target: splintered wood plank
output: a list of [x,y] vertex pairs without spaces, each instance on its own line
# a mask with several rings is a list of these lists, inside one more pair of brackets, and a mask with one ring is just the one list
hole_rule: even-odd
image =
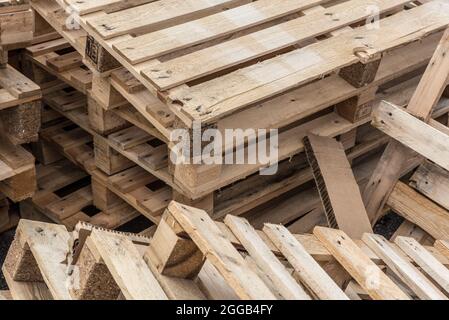
[[359,187],[354,176],[351,166],[347,158],[343,145],[332,138],[309,135],[305,140],[306,152],[307,158],[312,170],[327,218],[330,227],[341,229],[352,238],[357,239],[361,239],[364,233],[374,233],[362,199]]
[[54,299],[57,300],[72,300],[67,284],[67,266],[61,263],[66,259],[69,249],[69,245],[70,235],[64,226],[36,222],[25,220],[21,220],[18,227],[30,249],[38,265],[44,280]]
[[371,234],[365,234],[363,240],[378,256],[382,258],[389,268],[411,289],[416,293],[418,297],[424,300],[447,300],[447,297],[410,262],[405,259],[403,255],[398,253],[383,236]]
[[439,130],[436,129],[403,110],[390,103],[383,101],[373,113],[373,125],[380,130],[411,149],[448,170],[449,170],[449,136]]
[[[178,106],[181,118],[187,116],[191,120],[200,119],[205,123],[214,122],[243,108],[291,89],[320,78],[337,70],[361,62],[369,62],[378,58],[381,53],[402,46],[445,28],[449,23],[449,4],[440,2],[430,2],[419,7],[396,14],[382,20],[382,28],[367,30],[364,26],[349,32],[285,54],[191,87],[181,86],[169,91],[169,100],[174,103],[174,109]],[[353,54],[357,49],[357,55]]]
[[[366,0],[355,0],[336,5],[280,24],[228,41],[155,65],[143,72],[159,89],[164,91],[179,85],[217,72],[271,53],[314,38],[365,19],[371,15],[370,11],[366,9]],[[374,2],[377,6],[380,14],[406,2],[402,0],[382,0]],[[272,1],[272,5],[279,9],[281,5]],[[225,16],[229,17],[231,13],[226,11]],[[172,43],[177,42],[170,39]]]
[[425,161],[418,169],[414,174],[410,180],[410,185],[415,189],[443,207],[449,211],[449,197],[447,196],[449,193],[449,172],[434,164],[429,161]]
[[214,39],[223,37],[229,34],[267,22],[278,18],[329,1],[327,0],[308,0],[300,2],[296,0],[273,1],[271,0],[260,0],[255,2],[199,19],[151,33],[146,34],[118,43],[113,46],[121,55],[131,63],[134,64],[155,58],[162,55]]
[[310,297],[294,279],[278,259],[259,236],[255,229],[251,226],[247,220],[233,216],[228,216],[224,219],[226,224],[240,241],[251,257],[261,269],[271,280],[276,288],[283,297],[288,300],[310,300]]
[[342,231],[319,227],[316,227],[314,231],[315,235],[332,254],[335,258],[358,283],[369,295],[372,298],[376,300],[410,300],[410,298],[389,278],[380,270],[378,266],[374,264],[356,244]]
[[153,274],[147,266],[138,250],[130,240],[123,236],[111,235],[106,232],[97,230],[93,230],[90,238],[107,266],[117,284],[120,288],[125,298],[129,300],[167,300],[167,297]]
[[394,211],[406,219],[420,227],[436,239],[449,239],[449,211],[447,211],[402,182],[398,182],[392,192],[386,204]]
[[271,225],[267,224],[264,228],[264,232],[273,243],[279,249],[295,270],[303,283],[318,298],[324,300],[348,300],[348,298],[340,288],[310,255],[303,246],[285,227],[278,225]]
[[12,95],[16,98],[20,99],[35,96],[39,98],[41,93],[40,91],[40,87],[32,81],[23,75],[11,66],[8,65],[4,68],[0,68],[0,86],[6,89]]
[[436,259],[434,255],[424,248],[419,242],[412,238],[402,237],[397,237],[395,242],[399,247],[403,251],[421,268],[433,279],[449,294],[449,271],[441,262]]
[[221,274],[241,299],[250,300],[276,300],[275,296],[268,288],[265,284],[249,266],[227,238],[212,220],[208,214],[204,211],[172,202],[169,206],[168,210],[187,233],[206,257],[215,267]]
[[182,1],[176,0],[162,0],[142,5],[97,17],[92,18],[87,20],[88,25],[94,29],[102,38],[107,39],[120,36],[129,33],[133,33],[158,30],[176,23],[177,24],[202,17],[206,15],[218,12],[226,8],[231,8],[249,2],[249,0],[186,0]]

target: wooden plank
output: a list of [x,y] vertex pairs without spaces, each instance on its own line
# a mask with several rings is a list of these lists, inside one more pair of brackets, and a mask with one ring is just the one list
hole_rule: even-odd
[[387,204],[391,209],[411,222],[417,225],[427,232],[436,239],[449,239],[449,212],[445,210],[424,196],[420,194],[402,182],[398,182],[390,196],[387,202]]
[[449,136],[418,119],[407,112],[402,110],[394,105],[387,102],[384,100],[374,112],[372,125],[401,143],[441,166],[449,171]]
[[187,21],[196,19],[206,15],[218,12],[226,8],[231,8],[248,2],[248,0],[187,0],[183,1],[173,0],[162,0],[142,5],[97,17],[87,19],[87,24],[91,27],[104,39],[109,39],[130,33],[142,33],[146,31],[158,30],[176,23],[177,24]]
[[315,227],[314,234],[333,255],[335,258],[358,283],[374,300],[409,300],[410,298],[389,278],[377,267],[345,233],[341,231],[319,227]]
[[69,240],[70,236],[67,230],[64,226],[36,222],[25,220],[21,220],[18,227],[24,236],[24,239],[28,245],[38,265],[44,280],[54,299],[57,300],[72,300],[66,283],[67,277],[67,267],[60,263],[65,260],[69,250]]
[[39,86],[29,79],[23,75],[11,66],[7,64],[6,68],[0,68],[0,86],[6,89],[16,98],[20,99],[28,97],[36,96],[36,98],[39,98],[41,94]]
[[49,300],[53,300],[53,297],[49,290],[44,282],[30,282],[14,281],[8,270],[3,265],[2,272],[10,290],[10,294],[14,300],[28,301],[35,300],[43,300],[47,301]]
[[169,206],[168,210],[196,244],[206,257],[217,269],[241,299],[254,299],[271,300],[276,299],[274,295],[257,275],[254,271],[250,269],[246,262],[217,226],[211,219],[205,211],[182,205],[173,201]]
[[426,250],[419,242],[412,238],[402,237],[397,237],[395,242],[399,247],[403,251],[421,268],[433,279],[437,282],[439,286],[449,293],[449,270],[435,258],[433,254]]
[[418,297],[424,300],[447,300],[446,296],[428,279],[414,266],[408,261],[404,259],[403,255],[398,253],[383,236],[370,234],[365,234],[363,240],[374,252],[382,258],[390,269],[411,289],[416,293]]
[[354,239],[361,239],[364,233],[373,233],[369,219],[362,200],[359,187],[356,181],[350,164],[345,153],[345,149],[342,144],[331,138],[309,135],[305,139],[306,153],[308,161],[312,169],[316,183],[328,221],[330,227],[338,228]]
[[167,297],[156,279],[143,260],[141,255],[132,242],[132,241],[122,236],[111,235],[106,232],[98,230],[93,230],[90,237],[93,243],[100,254],[125,298],[129,300],[166,300]]
[[[239,70],[192,87],[182,86],[169,91],[169,97],[174,111],[179,111],[181,119],[186,116],[191,120],[200,119],[206,124],[217,120],[238,111],[247,106],[294,88],[322,77],[344,67],[356,64],[362,61],[367,62],[379,57],[380,53],[402,46],[445,28],[449,23],[449,5],[441,2],[431,2],[422,6],[396,14],[382,20],[382,28],[369,30],[364,27],[311,45]],[[361,47],[370,48],[365,51],[359,51],[358,55],[354,55],[354,50]],[[367,39],[371,39],[367,45]],[[443,10],[448,13],[442,14]]]
[[261,269],[271,280],[276,288],[285,299],[290,300],[310,300],[310,297],[286,270],[286,269],[268,247],[265,243],[258,235],[255,229],[251,226],[247,220],[233,216],[228,216],[224,219],[226,224],[240,241],[249,254]]
[[153,0],[86,0],[82,1],[76,0],[65,0],[65,3],[76,12],[81,15],[83,15],[94,12],[104,10],[116,10],[120,8],[123,8],[135,6],[155,1]]
[[[399,173],[402,168],[401,164],[409,158],[413,156],[413,152],[396,141],[392,141],[387,148],[378,166],[375,170],[368,184],[364,193],[364,199],[369,214],[372,220],[376,220],[380,215],[382,209],[399,178]],[[449,74],[449,56],[447,53],[449,49],[449,28],[444,34],[434,54],[418,87],[407,108],[411,113],[419,118],[427,120],[432,113],[435,106],[441,96],[441,92],[447,86],[447,74]],[[429,85],[435,87],[428,90]],[[443,78],[446,73],[446,79]]]
[[425,161],[417,170],[414,174],[410,180],[410,185],[415,189],[435,202],[449,211],[449,199],[447,196],[449,193],[449,173],[445,170],[429,161]]
[[199,19],[154,32],[145,34],[113,45],[113,48],[117,50],[123,57],[133,64],[143,62],[157,57],[163,55],[231,34],[247,28],[253,27],[308,8],[315,5],[319,5],[328,1],[316,0],[308,0],[300,2],[293,0],[276,1],[268,0],[260,0],[245,5]]
[[[162,62],[142,71],[142,74],[157,86],[159,90],[164,91],[177,86],[206,76],[258,58],[314,38],[366,19],[372,14],[366,7],[366,2],[361,0],[347,2],[279,24],[247,35],[176,58],[166,62]],[[376,6],[381,14],[406,2],[402,0],[381,0],[371,3]],[[276,3],[272,2],[272,6],[281,7]],[[226,18],[230,16],[231,12],[226,12]],[[338,15],[338,19],[333,18]]]
[[348,297],[344,293],[330,277],[310,255],[297,239],[284,227],[279,225],[271,225],[267,224],[264,228],[264,232],[273,243],[279,249],[295,270],[303,283],[317,298],[324,300],[348,300]]

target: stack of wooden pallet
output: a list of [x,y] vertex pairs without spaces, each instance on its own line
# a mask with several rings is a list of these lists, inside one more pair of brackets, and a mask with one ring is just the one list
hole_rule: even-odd
[[40,115],[40,104],[41,92],[39,87],[17,70],[20,66],[19,60],[20,56],[14,50],[30,45],[32,38],[33,15],[29,5],[24,1],[8,0],[10,1],[0,1],[0,203],[0,231],[8,229],[17,224],[18,215],[10,216],[8,198],[15,202],[21,201],[32,196],[36,189],[35,160],[31,153],[25,150],[21,145],[37,140],[41,122]]
[[[78,218],[91,221],[79,211],[88,204],[106,213],[118,206],[134,213],[119,221],[127,220],[137,212],[158,225],[169,202],[174,200],[206,210],[213,219],[221,219],[229,214],[247,217],[255,226],[261,227],[265,222],[284,223],[295,233],[310,232],[316,224],[331,225],[334,214],[320,202],[331,191],[318,189],[311,183],[325,173],[317,171],[313,164],[319,163],[320,146],[329,142],[303,138],[311,134],[337,139],[331,150],[346,165],[345,150],[360,188],[364,189],[389,138],[370,125],[372,109],[385,99],[403,107],[407,105],[449,22],[448,2],[440,0],[426,1],[375,0],[368,6],[363,0],[337,1],[228,1],[132,1],[110,0],[105,1],[35,0],[30,3],[35,13],[36,31],[42,40],[27,48],[25,55],[33,78],[43,88],[45,107],[40,141],[34,148],[41,164],[42,186],[47,185],[46,195],[62,187],[48,185],[46,173],[60,169],[61,153],[91,177],[92,192],[85,184],[72,195],[38,197],[27,203],[27,208],[37,208],[52,219],[73,228]],[[180,128],[193,132],[196,122],[201,122],[200,133],[215,129],[222,133],[227,129],[279,129],[279,168],[276,175],[266,176],[258,174],[267,164],[224,165],[218,164],[171,164],[172,134]],[[443,97],[433,112],[433,117],[448,124],[449,101]],[[400,174],[406,174],[418,164],[411,160]],[[244,138],[235,148],[250,149]],[[352,180],[350,190],[360,193]],[[356,194],[358,208],[364,206]],[[327,168],[330,173],[339,166]],[[56,32],[61,38],[51,37]]]
[[[12,297],[16,299],[116,299],[173,300],[230,299],[360,300],[364,299],[385,300],[433,299],[446,301],[449,290],[449,241],[437,241],[434,246],[422,246],[414,238],[398,237],[391,243],[382,236],[366,233],[361,240],[354,240],[342,231],[321,227],[315,228],[313,234],[293,234],[281,225],[266,224],[262,231],[257,231],[244,219],[228,215],[223,223],[214,222],[205,211],[172,202],[169,206],[152,238],[103,230],[81,223],[70,233],[62,226],[22,220],[3,268]],[[337,265],[347,285],[342,289],[333,271]]]

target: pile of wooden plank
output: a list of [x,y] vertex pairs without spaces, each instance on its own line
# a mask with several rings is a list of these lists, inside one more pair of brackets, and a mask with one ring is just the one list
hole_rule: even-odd
[[[156,224],[170,201],[174,200],[206,210],[213,219],[222,219],[228,214],[243,215],[257,226],[268,221],[292,226],[292,230],[308,232],[317,224],[328,225],[329,212],[321,207],[320,194],[311,182],[315,177],[307,160],[303,138],[311,134],[337,139],[342,146],[334,146],[338,152],[346,151],[360,187],[365,188],[380,152],[389,139],[370,125],[372,109],[384,99],[399,105],[407,105],[449,21],[445,1],[376,1],[381,28],[366,24],[372,18],[365,1],[287,1],[275,6],[269,1],[248,1],[189,2],[174,9],[173,1],[62,1],[37,0],[31,2],[36,22],[35,30],[43,41],[33,43],[24,54],[30,77],[43,88],[45,104],[41,139],[35,149],[41,163],[49,165],[61,160],[60,152],[92,176],[93,204],[102,211],[126,204]],[[275,176],[263,176],[258,173],[267,164],[224,165],[218,164],[173,164],[170,157],[174,144],[170,136],[179,128],[193,132],[196,121],[201,121],[201,133],[213,128],[224,134],[226,129],[279,129],[279,170]],[[433,117],[447,120],[449,105],[443,100],[434,111]],[[236,148],[250,149],[243,140]],[[358,187],[351,181],[353,191]],[[52,38],[56,31],[60,38]]]
[[0,232],[17,225],[18,216],[8,211],[9,203],[7,198],[15,202],[21,201],[32,196],[36,190],[35,157],[21,146],[37,140],[41,122],[40,104],[41,92],[39,87],[19,71],[20,67],[19,54],[13,50],[26,47],[31,44],[33,32],[33,15],[29,5],[26,1],[7,0],[9,1],[0,1],[0,197],[1,201],[0,220]]
[[[275,299],[446,299],[448,291],[449,191],[449,2],[445,0],[306,0],[214,0],[99,0],[34,0],[29,2],[0,0],[0,139],[0,232],[12,223],[8,213],[9,199],[20,204],[21,223],[3,270],[14,298],[95,299],[201,299],[208,298]],[[391,241],[375,234],[381,220],[391,211],[402,217],[393,228],[390,224]],[[230,131],[243,133],[240,138],[232,136],[232,144],[218,143],[212,153],[208,143],[227,136]],[[181,131],[187,133],[190,153],[182,155],[176,140]],[[267,162],[251,162],[248,155],[268,149]],[[196,161],[206,151],[217,162]],[[226,163],[244,153],[245,164]],[[61,240],[54,243],[47,240],[50,233]],[[208,140],[196,142],[195,134]]]
[[[62,226],[22,220],[3,268],[13,299],[88,299],[165,300],[242,299],[347,300],[351,299],[398,300],[421,299],[447,300],[448,287],[449,241],[436,241],[435,246],[423,246],[413,238],[399,236],[391,243],[382,236],[366,233],[361,240],[354,240],[342,231],[317,226],[312,234],[293,234],[281,225],[266,224],[262,231],[256,231],[247,220],[233,216],[227,216],[224,223],[214,222],[205,211],[171,202],[152,238],[109,231],[80,223],[71,234]],[[340,274],[348,285],[343,291],[331,270],[339,262]]]

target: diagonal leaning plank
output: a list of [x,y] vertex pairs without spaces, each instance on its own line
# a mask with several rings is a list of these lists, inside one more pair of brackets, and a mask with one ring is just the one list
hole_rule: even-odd
[[419,242],[412,238],[402,237],[397,237],[395,241],[399,248],[403,251],[420,267],[432,278],[449,294],[449,270],[435,258],[435,256],[423,247]]
[[100,254],[125,298],[129,300],[166,300],[167,298],[163,290],[151,271],[147,266],[138,250],[130,240],[122,236],[115,235],[111,235],[106,232],[98,230],[93,230],[90,237],[92,243]]
[[275,295],[270,291],[266,285],[253,270],[249,267],[247,263],[210,217],[205,211],[172,202],[169,206],[169,210],[175,219],[203,253],[209,262],[211,262],[226,280],[240,298],[246,300],[276,300]]
[[404,145],[413,150],[447,170],[449,170],[449,136],[445,133],[429,125],[394,105],[387,102],[383,101],[374,112],[372,125]]
[[274,225],[266,224],[263,231],[274,244],[282,253],[295,270],[304,284],[312,292],[320,299],[327,300],[348,300],[348,298],[340,288],[311,256],[302,245],[285,227],[278,225]]
[[449,212],[434,202],[400,181],[399,181],[394,188],[390,195],[386,204],[394,211],[409,221],[417,225],[436,239],[449,239]]
[[226,224],[237,238],[238,238],[244,247],[262,270],[272,281],[276,288],[285,299],[290,300],[310,300],[310,297],[287,271],[283,265],[268,247],[265,242],[261,239],[255,229],[251,226],[247,220],[237,217],[228,215],[225,219]]
[[399,254],[383,236],[371,234],[365,234],[363,240],[378,256],[382,258],[388,267],[411,289],[416,293],[418,297],[424,300],[447,300],[447,297],[409,261],[405,260],[404,255]]
[[[396,183],[400,177],[400,172],[405,161],[409,158],[414,155],[413,151],[407,148],[396,141],[391,141],[383,155],[368,184],[363,194],[364,201],[369,215],[372,222],[376,222],[379,217],[384,206]],[[422,78],[418,87],[406,110],[412,115],[427,122],[430,118],[435,107],[439,101],[447,84],[449,72],[449,28],[444,34],[441,41],[432,58]]]
[[416,190],[441,206],[447,210],[449,210],[449,172],[429,161],[425,161],[417,170],[414,174],[410,180],[410,185]]
[[334,139],[310,134],[304,141],[308,161],[312,169],[318,190],[330,227],[337,228],[343,231],[354,239],[361,239],[364,233],[374,233],[361,197],[360,190],[342,144]]
[[410,298],[389,278],[380,270],[378,266],[374,264],[356,244],[343,232],[339,230],[330,229],[319,227],[314,228],[314,234],[333,255],[335,258],[370,296],[372,298],[376,300],[410,300]]
[[[67,283],[68,278],[66,265],[62,263],[66,258],[69,251],[69,244],[70,234],[64,226],[26,220],[21,220],[17,228],[16,236],[4,264],[3,269],[12,288],[19,290],[22,293],[17,293],[22,297],[27,296],[27,298],[31,296],[28,285],[20,286],[20,282],[24,281],[30,285],[33,282],[44,282],[51,296],[55,300],[72,300]],[[44,295],[49,296],[46,292]]]

